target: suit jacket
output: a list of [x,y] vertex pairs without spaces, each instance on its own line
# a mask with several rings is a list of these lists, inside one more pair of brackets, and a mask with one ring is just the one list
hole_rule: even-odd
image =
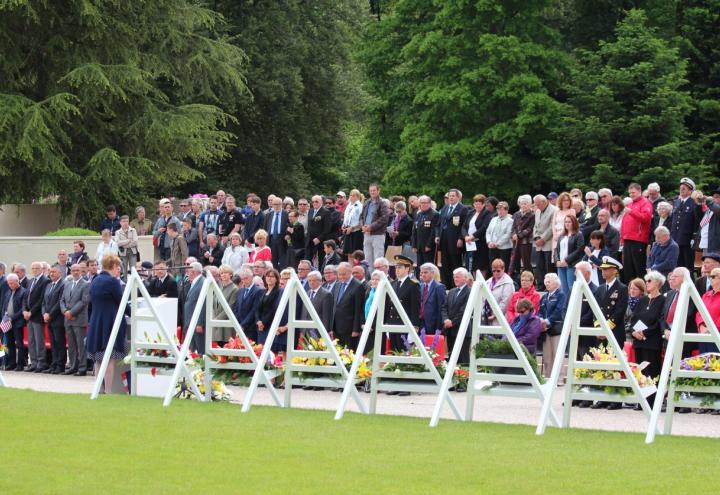
[[[454,288],[450,290],[447,296],[447,301],[446,305],[447,309],[447,319],[452,320],[452,326],[445,331],[451,335],[457,336],[464,312],[468,302],[468,297],[471,290],[470,286],[464,286],[460,288]],[[471,338],[471,326],[469,326],[466,335],[467,340]]]
[[[330,333],[333,329],[333,320],[335,313],[335,308],[334,297],[332,293],[326,289],[319,287],[314,298],[311,299],[312,304],[325,328]],[[300,312],[300,319],[305,320],[311,320],[308,309],[303,305],[301,305]],[[307,293],[309,298],[311,291],[308,289]]]
[[[183,330],[187,331],[193,314],[199,301],[198,301],[202,286],[204,282],[204,278],[201,276],[198,277],[191,286],[184,304],[183,311]],[[203,301],[197,325],[204,326],[206,320],[205,301]]]
[[316,210],[311,209],[308,215],[308,223],[306,239],[307,245],[313,245],[313,239],[317,238],[322,242],[332,238],[333,220],[330,210],[329,210],[323,206]]
[[544,243],[542,247],[535,249],[545,252],[552,251],[553,221],[556,210],[555,206],[548,203],[544,210],[535,209],[535,223],[533,229],[533,240],[536,241],[542,239]]
[[672,238],[677,242],[678,246],[690,246],[694,234],[698,227],[703,214],[701,205],[698,205],[690,196],[684,200],[678,197],[673,203],[673,210],[670,223],[668,226],[670,230]]
[[558,324],[562,324],[564,319],[565,295],[562,290],[558,288],[555,292],[551,293],[547,292],[541,297],[539,308],[537,315],[541,320],[548,320],[549,324],[549,327],[547,331],[549,335],[560,335],[560,329]]
[[532,211],[528,210],[527,214],[523,214],[521,210],[513,214],[513,220],[512,233],[518,237],[517,244],[532,244],[533,239],[535,216]]
[[[568,249],[566,258],[562,261],[566,261],[569,267],[573,267],[580,261],[581,261],[584,255],[584,249],[585,245],[582,233],[578,231],[576,234],[572,235],[568,238]],[[560,260],[560,242],[565,235],[564,235],[559,238],[555,251],[555,260]]]
[[[223,246],[218,243],[213,249],[208,244],[201,256],[201,261],[204,266],[212,265],[218,267],[222,264],[222,259],[224,254],[224,250]],[[213,257],[213,261],[211,263],[203,254],[208,253]]]
[[[662,314],[660,322],[660,327],[661,331],[668,330],[671,328],[671,324],[668,324],[667,317],[678,291],[673,288],[664,294],[665,299],[662,310]],[[685,326],[686,332],[691,333],[697,333],[695,318],[696,310],[691,299],[689,306]]]
[[257,330],[256,318],[258,309],[264,293],[264,291],[252,284],[246,296],[246,289],[242,287],[238,290],[236,303],[233,309],[236,317],[244,332],[249,336],[256,336]]
[[65,319],[65,326],[78,326],[83,327],[88,324],[88,306],[90,299],[89,291],[90,285],[86,280],[80,278],[73,289],[74,280],[69,280],[65,283],[60,301],[60,308],[63,315],[66,311],[70,311],[74,318],[73,320]]
[[338,266],[337,265],[341,262],[341,260],[339,256],[336,252],[333,252],[330,256],[326,255],[323,260],[323,262],[320,268],[320,272],[323,273],[325,268],[330,265]]
[[451,215],[450,214],[450,204],[443,206],[440,212],[440,219],[438,225],[438,229],[435,236],[441,239],[440,250],[447,250],[446,254],[457,254],[462,252],[462,248],[457,248],[457,241],[462,238],[462,227],[465,223],[468,212],[468,208],[461,203],[457,203]]
[[[280,213],[280,218],[278,234],[279,238],[284,238],[286,232],[289,225],[288,220],[288,216],[287,212],[283,209],[281,209]],[[272,235],[273,230],[273,222],[275,215],[275,211],[271,211],[265,215],[264,220],[264,224],[263,228],[268,234],[268,241]]]
[[166,297],[177,298],[178,296],[178,290],[176,280],[169,274],[162,280],[156,277],[153,278],[151,283],[149,292],[152,297],[158,297],[164,294]]
[[54,289],[51,280],[46,286],[46,287],[41,306],[41,312],[43,315],[47,313],[50,317],[49,325],[55,327],[63,325],[64,319],[60,305],[60,301],[63,291],[63,281],[61,277],[56,283]]
[[608,250],[611,256],[615,257],[619,251],[620,239],[620,232],[616,228],[609,224],[608,224],[604,232],[605,238],[605,246]]
[[[412,234],[413,225],[413,221],[411,217],[406,214],[400,221],[395,239],[391,239],[391,245],[396,246],[401,246],[410,241]],[[390,222],[390,226],[394,226],[394,219]]]
[[[392,288],[396,293],[401,304],[408,316],[412,325],[416,327],[420,327],[419,308],[420,310],[420,286],[418,282],[410,277],[407,277],[402,283],[398,280],[392,281]],[[388,297],[385,306],[385,321],[390,324],[400,324],[404,323],[394,305]]]
[[[593,313],[587,300],[583,297],[581,308],[580,325],[584,327],[592,327],[595,318]],[[592,294],[595,295],[599,287],[592,282],[588,282],[588,285]],[[563,312],[566,313],[567,309],[567,304],[569,300],[570,295],[569,293],[565,299],[565,307]]]
[[424,284],[420,284],[420,305],[423,315],[420,326],[425,328],[427,333],[431,334],[437,330],[442,330],[444,321],[447,317],[446,296],[446,289],[443,284],[433,280],[428,287],[427,297],[423,306],[422,302],[423,300]]
[[622,284],[618,278],[613,283],[612,287],[608,290],[607,283],[600,285],[595,293],[595,297],[617,340],[620,345],[624,344],[625,339],[624,318],[628,303],[628,290],[626,285]]
[[0,308],[0,312],[4,316],[11,296],[13,299],[13,312],[7,316],[11,317],[12,327],[16,329],[20,329],[25,325],[25,321],[23,317],[23,307],[27,290],[21,286],[13,292],[9,288],[4,292]]
[[335,334],[350,337],[353,332],[361,332],[364,318],[364,289],[360,283],[355,279],[351,278],[346,289],[343,294],[342,298],[338,300],[339,292],[343,282],[337,281],[332,294],[335,307],[333,322],[333,330]]
[[24,311],[31,311],[31,317],[29,321],[37,323],[44,323],[41,308],[46,286],[50,280],[42,274],[33,285],[33,281],[29,281],[25,299],[23,307]]
[[426,211],[419,210],[415,215],[415,219],[413,229],[411,236],[411,243],[412,247],[416,248],[418,252],[426,252],[427,247],[431,252],[435,247],[435,236],[437,229],[437,225],[440,217],[437,211],[429,209]]
[[[171,266],[182,266],[189,255],[189,251],[187,242],[184,236],[179,234],[171,240],[170,257],[169,262]],[[181,270],[176,268],[172,270],[175,273]]]

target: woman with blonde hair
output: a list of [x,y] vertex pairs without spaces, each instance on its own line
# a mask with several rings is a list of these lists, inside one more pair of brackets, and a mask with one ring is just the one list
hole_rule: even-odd
[[[221,290],[225,300],[231,309],[236,304],[238,288],[232,281],[234,271],[232,267],[226,264],[222,264],[218,270]],[[230,318],[224,310],[219,300],[214,301],[213,311],[216,320],[225,320]],[[224,327],[219,330],[219,339],[223,342],[227,341],[234,335],[234,330],[229,327]]]
[[565,233],[565,216],[576,216],[576,212],[573,206],[573,202],[570,194],[566,192],[562,192],[557,199],[557,208],[555,214],[554,214],[552,223],[553,227],[552,250],[555,251],[559,238]]
[[228,237],[228,244],[224,252],[222,260],[222,265],[229,265],[233,272],[239,270],[243,264],[249,262],[249,256],[246,248],[242,245],[241,236],[238,232],[233,232]]
[[268,234],[264,229],[260,229],[255,232],[254,238],[256,245],[249,255],[249,262],[253,263],[258,260],[263,261],[272,261],[272,255],[270,247],[267,244]]

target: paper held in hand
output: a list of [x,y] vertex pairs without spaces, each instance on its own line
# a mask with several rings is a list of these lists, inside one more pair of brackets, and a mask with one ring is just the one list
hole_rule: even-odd
[[643,331],[647,329],[648,328],[646,324],[641,320],[638,320],[633,326],[633,330],[636,331]]
[[470,242],[466,242],[465,247],[467,252],[472,252],[477,250],[476,243],[472,241]]

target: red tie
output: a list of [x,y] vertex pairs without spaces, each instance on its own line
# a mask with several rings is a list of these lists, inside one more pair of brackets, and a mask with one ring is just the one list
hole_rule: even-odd
[[420,311],[420,318],[423,319],[424,317],[424,307],[427,300],[428,294],[428,288],[429,284],[425,284],[423,289],[421,306]]
[[675,295],[667,316],[666,321],[668,325],[672,325],[674,318],[675,313],[678,300],[678,293],[675,294]]

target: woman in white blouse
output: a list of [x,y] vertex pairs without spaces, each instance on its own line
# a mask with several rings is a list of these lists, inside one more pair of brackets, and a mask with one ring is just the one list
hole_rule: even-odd
[[112,254],[118,256],[119,249],[117,243],[112,239],[112,235],[110,230],[106,229],[101,232],[101,241],[97,248],[96,253],[95,259],[98,261],[98,265],[102,265],[102,257],[108,254]]
[[361,225],[360,218],[363,206],[360,192],[356,189],[352,189],[349,194],[349,199],[344,214],[342,229],[344,237],[342,245],[342,251],[346,254],[352,254],[354,251],[363,249],[363,234],[361,230]]
[[249,259],[249,254],[246,248],[242,245],[240,233],[234,232],[228,237],[229,243],[224,252],[222,260],[222,265],[227,265],[231,267],[234,273],[241,269],[243,264],[248,263]]
[[513,220],[509,213],[509,206],[507,202],[502,201],[497,204],[496,209],[498,215],[491,220],[486,232],[486,238],[490,260],[501,259],[506,267],[509,265],[510,258],[512,250],[512,243],[511,239]]

